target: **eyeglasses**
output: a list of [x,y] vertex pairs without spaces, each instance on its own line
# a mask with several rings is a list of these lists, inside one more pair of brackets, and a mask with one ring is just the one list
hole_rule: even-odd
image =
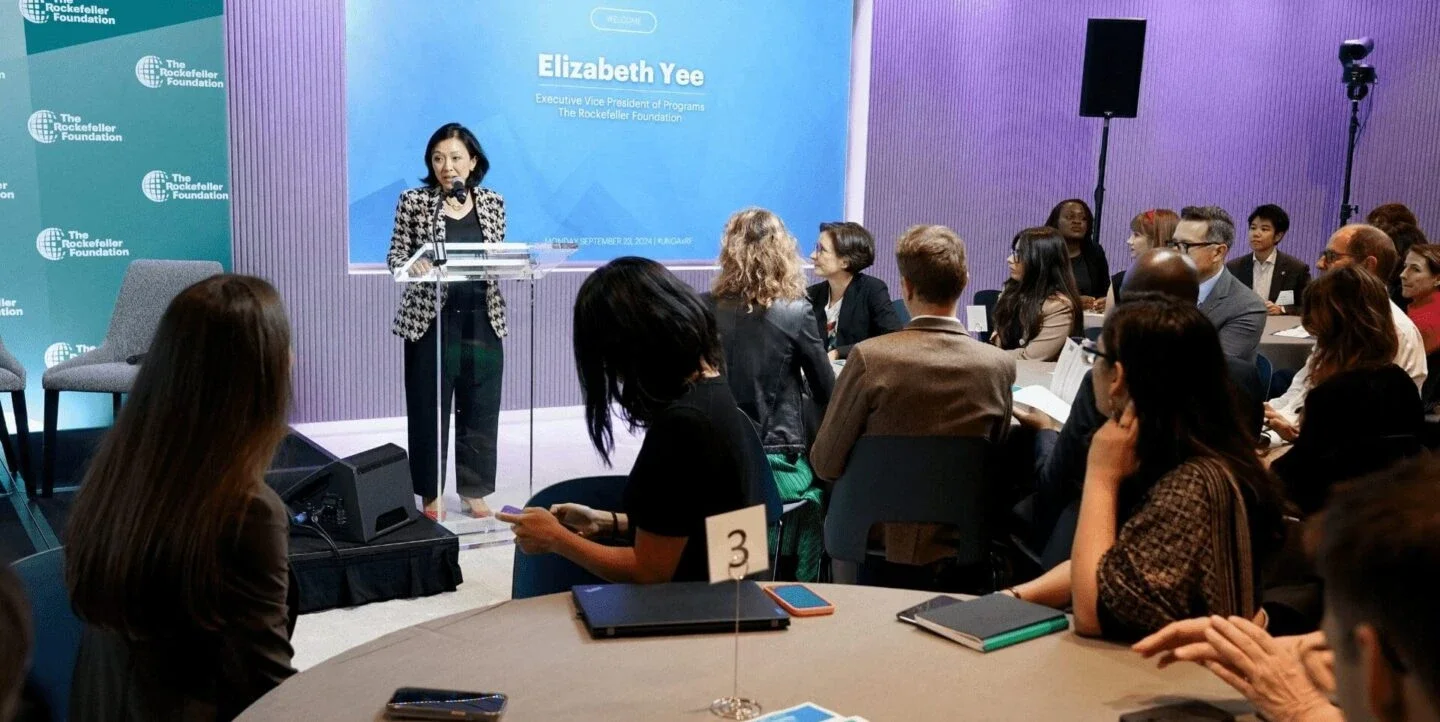
[[817,244],[814,248],[814,255],[824,255],[832,252],[821,244]]
[[1100,349],[1097,342],[1089,339],[1084,339],[1080,344],[1083,359],[1087,365],[1092,365],[1096,362],[1097,358],[1104,358],[1109,362],[1114,363],[1115,359],[1114,355]]
[[1188,253],[1191,249],[1201,247],[1222,245],[1216,242],[1188,242],[1172,240],[1165,245],[1169,248],[1184,253]]
[[1320,258],[1328,264],[1336,262],[1339,258],[1346,257],[1355,258],[1356,254],[1341,252],[1326,248],[1322,253]]

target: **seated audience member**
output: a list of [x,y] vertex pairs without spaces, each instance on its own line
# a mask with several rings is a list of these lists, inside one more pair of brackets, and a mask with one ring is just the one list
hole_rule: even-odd
[[[1353,224],[1340,228],[1329,238],[1316,267],[1323,273],[1351,265],[1363,268],[1384,282],[1393,277],[1400,258],[1391,239],[1381,230],[1373,226]],[[1390,310],[1399,342],[1395,363],[1407,372],[1418,388],[1423,388],[1428,372],[1424,343],[1418,328],[1401,307],[1394,303],[1392,298]]]
[[[1043,548],[1042,563],[1047,569],[1069,558],[1080,495],[1085,477],[1087,453],[1092,435],[1106,420],[1106,416],[1096,407],[1092,372],[1087,372],[1072,403],[1070,415],[1063,425],[1042,412],[1016,407],[1014,415],[1023,425],[1036,430],[1035,455],[1036,494],[1032,509],[1033,543]],[[1137,297],[1159,294],[1193,304],[1198,296],[1198,275],[1191,260],[1180,252],[1164,248],[1147,251],[1139,257],[1129,273],[1121,290],[1121,302]],[[1226,356],[1226,361],[1237,403],[1247,428],[1258,429],[1263,420],[1263,392],[1255,365]]]
[[[1365,222],[1382,230],[1393,241],[1398,259],[1405,259],[1410,246],[1428,243],[1424,232],[1420,229],[1418,219],[1408,207],[1399,203],[1387,203],[1373,209],[1367,216]],[[1400,268],[1397,268],[1388,280],[1392,300],[1403,309],[1408,306],[1408,300],[1401,292]]]
[[725,376],[739,408],[756,424],[783,502],[811,501],[796,511],[787,538],[796,541],[799,560],[796,575],[800,581],[817,581],[823,546],[822,488],[815,483],[807,458],[808,437],[805,425],[805,407],[810,397],[822,408],[828,403],[834,384],[834,371],[819,335],[811,305],[805,297],[804,278],[795,241],[777,215],[763,209],[748,209],[731,216],[723,233],[718,274],[710,297],[724,353]]
[[[1131,219],[1130,226],[1131,234],[1126,241],[1132,260],[1137,259],[1148,250],[1166,247],[1172,239],[1179,216],[1171,209],[1151,209],[1138,214]],[[1126,272],[1122,270],[1112,276],[1109,290],[1105,298],[1097,300],[1093,310],[1102,311],[1113,306],[1117,295],[1124,284]]]
[[994,309],[995,332],[991,334],[991,343],[1009,352],[1018,360],[1053,361],[1057,359],[1067,339],[1083,334],[1082,304],[1075,287],[1064,240],[1054,228],[1031,228],[1021,231],[1012,241],[1012,252],[1008,258],[1009,276]]
[[[591,272],[577,294],[573,320],[574,350],[590,440],[607,466],[614,448],[610,408],[617,405],[627,425],[647,430],[624,495],[625,514],[564,503],[551,510],[529,507],[520,514],[500,514],[496,517],[513,525],[517,545],[526,553],[557,553],[602,578],[623,584],[708,580],[705,518],[758,503],[758,475],[764,467],[752,423],[739,409],[721,373],[724,362],[714,316],[700,297],[666,268],[648,259],[624,256]],[[586,538],[599,535],[629,535],[633,529],[634,546],[605,546]]]
[[[1000,350],[971,338],[956,316],[957,304],[968,280],[965,243],[950,229],[942,226],[922,225],[909,228],[897,242],[896,255],[902,294],[912,319],[905,329],[858,344],[852,350],[811,451],[811,461],[817,476],[834,481],[844,473],[852,447],[862,435],[982,437],[999,443],[1008,432],[1016,370],[1014,360]],[[954,555],[953,547],[947,552],[938,526],[889,524],[885,532],[887,558],[895,563],[926,564]]]
[[1091,347],[1096,404],[1110,417],[1092,439],[1071,560],[1008,592],[1020,598],[1060,609],[1073,604],[1077,633],[1117,640],[1136,640],[1180,619],[1209,614],[1252,616],[1258,606],[1259,573],[1280,539],[1281,496],[1277,485],[1260,463],[1251,437],[1236,411],[1223,353],[1213,326],[1192,304],[1159,295],[1121,302],[1106,321],[1099,343]]
[[[1267,203],[1256,208],[1248,218],[1249,230],[1248,238],[1252,253],[1230,261],[1226,267],[1240,282],[1253,290],[1263,300],[1269,315],[1297,314],[1304,289],[1310,278],[1310,269],[1305,263],[1280,251],[1276,248],[1289,230],[1289,215],[1279,206]],[[1292,302],[1284,307],[1278,304],[1280,293],[1290,291]]]
[[1405,721],[1440,720],[1440,626],[1436,622],[1431,595],[1417,591],[1416,584],[1440,574],[1440,478],[1436,459],[1429,454],[1341,487],[1319,523],[1318,564],[1324,584],[1325,625],[1322,632],[1298,637],[1274,637],[1246,619],[1213,617],[1177,621],[1133,647],[1145,657],[1157,657],[1161,668],[1180,661],[1202,664],[1252,702],[1264,719],[1280,722],[1330,722],[1367,719]]
[[1225,259],[1236,235],[1233,221],[1225,210],[1217,206],[1191,207],[1183,208],[1170,247],[1187,255],[1195,264],[1200,276],[1199,308],[1216,327],[1224,354],[1253,363],[1264,331],[1266,308],[1262,300],[1238,281],[1226,268]]
[[1105,298],[1111,284],[1108,260],[1102,247],[1093,237],[1094,214],[1084,200],[1076,198],[1062,201],[1052,209],[1044,225],[1059,230],[1065,241],[1077,290],[1086,309],[1093,308],[1097,300]]
[[1402,294],[1410,303],[1405,312],[1418,329],[1424,344],[1424,349],[1427,355],[1440,351],[1440,303],[1436,302],[1436,291],[1440,284],[1440,246],[1425,244],[1412,245],[1405,257],[1401,274]]
[[287,604],[289,513],[263,476],[285,434],[290,392],[291,342],[289,325],[278,292],[261,278],[220,274],[185,288],[164,312],[125,405],[84,475],[65,534],[67,583],[74,610],[84,624],[70,701],[71,720],[229,720],[293,673],[290,636],[295,616]]
[[811,256],[815,273],[822,281],[808,287],[807,291],[822,338],[831,359],[845,359],[853,345],[872,337],[898,330],[904,325],[895,311],[888,287],[883,280],[861,273],[874,262],[875,246],[872,236],[861,224],[852,222],[828,222],[821,224],[816,246]]
[[30,663],[33,640],[31,624],[25,592],[18,577],[13,573],[7,564],[0,564],[0,722],[8,722],[16,718]]

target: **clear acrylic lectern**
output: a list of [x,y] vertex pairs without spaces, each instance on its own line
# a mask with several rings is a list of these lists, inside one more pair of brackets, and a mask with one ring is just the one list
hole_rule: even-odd
[[[435,244],[426,243],[394,272],[394,280],[399,283],[434,283],[436,298],[436,376],[437,402],[435,419],[437,444],[435,449],[409,449],[410,454],[433,453],[436,459],[438,494],[441,499],[440,520],[445,527],[458,534],[475,533],[508,529],[505,525],[476,523],[467,516],[447,521],[443,501],[447,477],[445,460],[446,436],[443,431],[443,410],[444,334],[441,328],[444,313],[441,304],[441,284],[523,281],[528,285],[529,304],[528,413],[529,495],[533,496],[534,462],[535,360],[536,343],[535,282],[557,267],[579,248],[576,244],[546,243],[441,243],[437,252]],[[411,272],[422,259],[431,266],[425,272],[416,274]]]

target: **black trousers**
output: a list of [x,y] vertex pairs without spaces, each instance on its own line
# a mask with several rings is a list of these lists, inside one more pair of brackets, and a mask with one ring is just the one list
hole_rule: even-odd
[[[460,495],[471,498],[483,497],[495,492],[497,459],[498,419],[501,401],[503,366],[503,346],[482,309],[468,312],[445,309],[418,342],[405,342],[404,367],[410,467],[414,492],[425,498],[438,497],[437,447],[446,449],[450,413],[453,398],[456,424],[456,486]],[[435,327],[441,327],[444,369],[437,369]],[[437,440],[437,406],[441,412],[441,430]],[[440,375],[439,401],[437,397],[437,371]]]

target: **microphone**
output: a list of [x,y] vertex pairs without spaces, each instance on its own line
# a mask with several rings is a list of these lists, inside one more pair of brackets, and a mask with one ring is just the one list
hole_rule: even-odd
[[467,193],[467,189],[463,180],[459,178],[455,178],[451,182],[449,191],[449,195],[459,201],[463,201]]

